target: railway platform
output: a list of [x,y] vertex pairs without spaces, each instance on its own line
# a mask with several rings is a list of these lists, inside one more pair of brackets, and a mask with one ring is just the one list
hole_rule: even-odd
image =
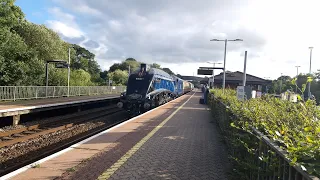
[[228,160],[226,147],[220,134],[217,125],[213,121],[210,111],[206,105],[199,104],[199,100],[202,94],[199,92],[191,92],[187,94],[151,111],[129,120],[79,143],[36,163],[22,169],[18,170],[7,176],[8,179],[75,179],[79,180],[102,179],[191,179],[228,179],[228,172],[231,167]]
[[95,102],[117,99],[120,97],[120,94],[110,94],[106,95],[84,96],[67,97],[53,98],[40,99],[28,100],[24,100],[9,102],[0,102],[0,117],[5,117],[12,116],[13,118],[13,125],[17,125],[19,123],[20,119],[20,115],[49,110],[57,109],[66,107],[77,106]]

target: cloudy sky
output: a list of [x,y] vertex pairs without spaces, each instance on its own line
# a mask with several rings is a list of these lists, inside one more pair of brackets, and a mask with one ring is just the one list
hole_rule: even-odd
[[261,77],[278,78],[281,73],[292,76],[296,75],[296,65],[300,65],[299,72],[306,74],[309,70],[309,46],[314,46],[312,61],[312,72],[320,68],[320,26],[319,22],[320,12],[318,8],[320,4],[320,0],[283,0],[279,1],[273,0],[264,1],[259,0],[165,0],[50,0],[17,0],[16,4],[20,6],[25,13],[28,20],[38,24],[44,24],[58,32],[64,40],[81,45],[95,53],[101,68],[107,70],[113,63],[122,61],[129,57],[148,63],[156,62],[163,67],[168,67],[176,73],[184,75],[196,75],[198,66],[213,66],[205,62],[223,62],[224,42],[210,42],[209,40],[214,38],[221,39],[243,39],[243,42],[228,42],[227,57],[226,69],[232,71],[243,71],[244,51],[248,51],[247,73]]

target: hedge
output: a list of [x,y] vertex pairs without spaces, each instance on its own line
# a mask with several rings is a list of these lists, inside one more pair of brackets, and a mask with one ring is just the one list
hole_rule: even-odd
[[[255,129],[267,137],[283,150],[287,153],[286,157],[291,160],[291,165],[297,165],[311,174],[316,176],[320,176],[320,112],[319,108],[314,101],[310,101],[294,103],[269,96],[243,101],[237,99],[235,90],[226,89],[224,94],[221,89],[210,90],[209,102],[214,116],[227,140],[231,153],[231,157],[237,167],[234,170],[239,179],[249,179],[253,172],[258,171],[259,167],[254,165],[253,161],[257,161],[256,156],[253,156],[262,147],[258,137],[253,130]],[[261,161],[266,160],[267,154],[258,156]],[[270,164],[270,170],[263,173],[271,173],[275,167]],[[252,156],[244,155],[243,151],[252,155]]]

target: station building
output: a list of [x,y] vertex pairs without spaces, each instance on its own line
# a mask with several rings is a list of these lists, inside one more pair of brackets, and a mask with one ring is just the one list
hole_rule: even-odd
[[[254,90],[262,92],[268,92],[268,87],[272,84],[272,80],[267,80],[259,77],[248,74],[246,74],[246,86],[251,86],[253,91]],[[243,86],[243,72],[238,71],[234,72],[226,71],[226,88],[236,89],[238,85],[239,86]],[[222,88],[223,80],[223,72],[221,72],[221,73],[215,76],[214,77],[214,88]],[[212,77],[207,78],[203,78],[205,79],[201,81],[201,84],[207,84],[212,87]]]

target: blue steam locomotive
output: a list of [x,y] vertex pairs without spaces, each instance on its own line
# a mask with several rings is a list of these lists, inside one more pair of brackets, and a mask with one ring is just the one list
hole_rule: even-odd
[[141,64],[140,69],[130,75],[128,80],[126,92],[122,93],[120,97],[120,100],[117,104],[118,107],[126,110],[130,115],[134,116],[140,114],[160,105],[164,104],[184,94],[193,90],[194,86],[193,84],[180,78],[176,76],[170,75],[162,70],[154,68],[147,68],[147,64]]

